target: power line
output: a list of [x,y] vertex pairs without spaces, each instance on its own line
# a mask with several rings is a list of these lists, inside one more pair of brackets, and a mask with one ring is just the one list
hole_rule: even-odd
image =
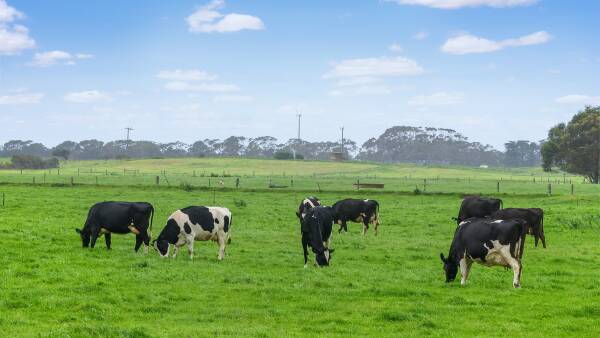
[[127,152],[128,148],[130,141],[130,131],[133,131],[134,129],[130,127],[126,127],[125,130],[126,128],[126,149],[125,149]]

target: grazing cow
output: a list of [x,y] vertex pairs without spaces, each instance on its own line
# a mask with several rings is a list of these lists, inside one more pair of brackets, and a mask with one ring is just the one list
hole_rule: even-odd
[[337,202],[332,206],[335,213],[335,222],[340,225],[338,232],[339,234],[343,230],[347,233],[347,222],[351,221],[359,223],[363,223],[363,236],[369,227],[369,223],[374,225],[375,236],[378,232],[378,227],[380,223],[379,218],[379,205],[377,201],[368,199],[364,200],[358,199],[345,199]]
[[89,247],[94,248],[96,241],[99,236],[104,235],[107,249],[110,249],[111,243],[111,233],[121,234],[134,233],[136,237],[135,251],[138,251],[142,243],[144,243],[146,253],[150,241],[154,208],[150,203],[144,202],[121,202],[107,201],[94,204],[89,210],[86,221],[82,229],[75,229],[81,238],[83,247]]
[[541,239],[543,247],[546,248],[545,238],[543,224],[543,218],[544,214],[543,209],[537,208],[506,208],[495,212],[489,217],[496,219],[508,220],[517,219],[521,219],[526,222],[527,232],[535,237],[535,246],[538,247],[538,241]]
[[303,253],[304,251],[304,266],[307,267],[308,255],[307,247],[310,246],[315,256],[316,264],[321,267],[330,265],[331,255],[334,250],[330,248],[331,240],[331,236],[334,219],[334,210],[330,207],[317,206],[309,210],[302,221],[301,226]]
[[301,223],[305,216],[308,211],[313,208],[321,205],[320,201],[317,197],[313,196],[308,196],[310,197],[305,198],[300,204],[297,211],[296,210],[296,214],[299,219],[300,223]]
[[488,216],[502,208],[502,200],[494,198],[487,198],[476,196],[468,196],[463,199],[460,208],[459,213],[457,218],[452,218],[457,221],[457,225],[465,220],[473,217],[480,218]]
[[176,211],[169,217],[165,226],[158,237],[153,243],[154,248],[158,251],[161,257],[168,257],[170,245],[174,245],[172,257],[175,258],[178,252],[180,246],[187,245],[189,256],[193,260],[194,250],[194,241],[206,241],[210,240],[217,241],[219,245],[218,259],[221,261],[224,257],[226,244],[228,239],[232,220],[231,212],[227,208],[219,207],[190,206]]
[[446,282],[454,281],[459,266],[461,271],[461,285],[465,285],[473,261],[488,266],[498,265],[511,268],[514,274],[513,285],[516,288],[520,287],[520,279],[522,268],[521,259],[526,234],[524,220],[495,220],[484,218],[471,218],[460,223],[456,230],[447,258],[440,254],[446,275]]

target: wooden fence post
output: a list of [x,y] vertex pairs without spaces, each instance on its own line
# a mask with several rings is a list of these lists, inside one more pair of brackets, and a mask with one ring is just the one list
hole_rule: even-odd
[[95,184],[98,185],[98,176],[95,176]]
[[36,182],[36,178],[34,177],[36,176],[32,177],[32,183],[35,184]]
[[426,191],[427,181],[426,177],[425,179],[424,177],[424,184],[423,189],[424,187],[423,192],[425,192]]
[[552,193],[552,184],[550,183],[548,183],[548,195],[551,195]]
[[159,185],[160,180],[160,176],[157,175],[155,178],[155,181],[156,185]]
[[75,185],[74,184],[74,179],[71,175],[70,182],[71,186]]
[[501,192],[500,191],[500,183],[501,182],[497,181],[497,193]]
[[571,195],[574,195],[574,186],[575,185],[571,184]]
[[357,192],[360,188],[360,181],[361,180],[357,179],[357,184],[356,182],[357,190]]

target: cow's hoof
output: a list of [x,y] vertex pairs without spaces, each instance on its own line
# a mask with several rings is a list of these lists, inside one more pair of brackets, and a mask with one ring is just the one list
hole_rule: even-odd
[[304,266],[304,268],[307,268],[308,267],[306,263]]
[[520,289],[522,287],[520,286],[522,285],[513,283],[513,287],[516,289]]

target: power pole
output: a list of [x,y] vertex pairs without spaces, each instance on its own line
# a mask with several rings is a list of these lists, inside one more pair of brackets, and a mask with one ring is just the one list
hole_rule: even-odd
[[345,156],[344,145],[344,128],[342,125],[341,130],[341,146],[342,160],[343,160]]
[[[297,141],[297,147],[301,146],[300,145],[301,138],[300,134],[301,128],[301,117],[302,115],[298,113],[298,112],[296,109],[297,114],[298,122]],[[293,157],[295,161],[296,160],[296,156],[297,150],[296,148],[293,153]]]
[[126,128],[126,149],[125,149],[127,152],[128,148],[130,141],[130,131],[133,131],[134,129],[130,127],[126,127],[125,130]]

